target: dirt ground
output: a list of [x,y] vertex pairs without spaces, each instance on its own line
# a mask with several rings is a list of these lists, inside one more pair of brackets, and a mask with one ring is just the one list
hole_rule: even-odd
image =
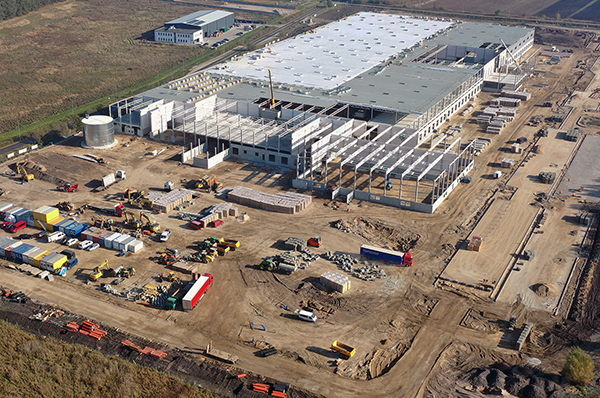
[[[500,244],[509,234],[514,246],[520,242],[537,208],[529,204],[543,187],[532,178],[551,161],[537,154],[511,178],[508,172],[500,181],[490,178],[513,140],[524,135],[531,141],[538,128],[523,126],[532,115],[554,112],[536,105],[547,100],[560,101],[565,98],[564,87],[576,82],[579,70],[573,67],[589,53],[578,49],[572,58],[554,66],[539,64],[539,75],[525,85],[534,98],[521,109],[518,120],[510,124],[477,159],[472,183],[459,186],[432,216],[358,201],[346,205],[315,196],[312,206],[295,215],[273,213],[238,205],[250,218],[244,222],[229,218],[219,229],[191,230],[175,213],[151,214],[151,218],[174,232],[167,244],[158,242],[156,236],[143,237],[145,247],[141,252],[117,258],[115,252],[101,248],[93,252],[77,251],[81,263],[66,276],[51,283],[0,266],[0,279],[7,288],[22,290],[35,299],[170,347],[205,347],[211,340],[215,347],[240,356],[239,368],[288,382],[314,394],[330,397],[430,396],[437,379],[459,358],[479,358],[462,367],[463,372],[498,361],[515,364],[526,359],[514,350],[515,335],[507,332],[507,320],[517,312],[519,329],[527,321],[536,322],[543,343],[546,328],[552,328],[557,321],[528,302],[511,298],[538,282],[553,284],[559,291],[564,269],[551,274],[556,280],[531,279],[518,285],[508,278],[506,298],[494,302],[483,291],[442,282],[432,286],[462,241],[475,229],[486,226],[490,239],[498,230],[497,245],[487,244],[479,255],[498,253],[498,261],[506,265],[510,259],[511,244]],[[29,155],[30,165],[44,165],[46,174],[83,186],[76,194],[56,192],[55,180],[38,178],[22,186],[5,165],[0,170],[0,186],[8,191],[1,199],[30,209],[67,200],[78,206],[94,202],[116,203],[125,187],[159,191],[169,179],[179,188],[187,181],[209,173],[179,162],[180,145],[118,135],[119,144],[111,150],[93,152],[108,162],[100,166],[71,156],[91,152],[80,147],[81,135]],[[99,283],[87,284],[88,274],[106,258],[113,268],[121,264],[136,267],[136,275],[115,287],[120,293],[157,283],[156,276],[169,270],[152,260],[165,246],[192,253],[194,242],[213,235],[241,240],[241,248],[208,264],[198,264],[200,271],[214,274],[214,286],[191,313],[150,308],[101,291]],[[345,272],[323,257],[291,275],[272,274],[256,267],[264,257],[281,252],[279,242],[291,236],[306,238],[321,234],[324,244],[314,253],[337,252],[358,256],[360,244],[369,243],[399,248],[412,247],[415,265],[407,268],[378,263],[387,276],[369,282],[350,276],[351,290],[344,294],[324,292],[315,281],[325,271]],[[239,185],[271,193],[287,191],[295,172],[257,164],[225,162],[211,170],[227,188]],[[578,203],[576,199],[562,203],[549,202],[556,207],[544,227],[545,233],[534,237],[529,243],[540,256],[546,237],[560,237],[565,247],[582,235],[568,235],[574,225],[564,220]],[[542,365],[555,370],[559,365],[553,354],[559,351],[541,343],[526,348],[542,359]],[[551,136],[544,138],[548,156],[562,159],[570,153],[571,144]],[[464,140],[483,135],[472,114],[453,118],[448,124],[464,123]],[[102,176],[114,170],[126,170],[128,178],[105,191],[95,192]],[[505,215],[487,220],[488,215],[503,213],[501,188],[506,184],[520,187]],[[356,347],[357,355],[338,363],[339,356],[329,349],[335,339]],[[218,195],[203,192],[186,211],[195,212],[224,200]],[[298,320],[291,311],[302,306],[312,307],[319,319],[314,324]],[[281,354],[266,358],[257,357],[256,352],[272,344]],[[575,109],[563,129],[575,122],[582,111],[577,104],[569,104]],[[476,101],[478,111],[494,96],[482,93]],[[59,244],[35,243],[50,250],[63,249]],[[558,251],[563,260],[568,266],[570,253]],[[532,269],[547,266],[541,257],[538,265],[530,264]],[[89,210],[77,219],[90,222]],[[513,217],[519,224],[497,222]],[[541,81],[549,82],[549,87],[535,87]],[[152,150],[164,150],[160,155],[151,156]],[[177,273],[178,277],[189,281],[189,275]],[[472,266],[466,258],[463,267]]]

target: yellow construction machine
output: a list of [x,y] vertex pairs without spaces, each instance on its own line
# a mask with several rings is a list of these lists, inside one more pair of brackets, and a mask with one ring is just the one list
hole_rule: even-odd
[[136,220],[134,215],[126,211],[123,213],[125,217],[125,221],[124,222],[127,227],[134,229],[138,229],[142,227],[143,223],[141,220]]
[[161,228],[160,224],[150,219],[150,218],[145,212],[141,211],[140,214],[140,222],[142,222],[146,219],[146,225],[145,223],[144,228],[151,231],[152,232],[159,232]]
[[202,178],[198,180],[193,180],[187,185],[193,189],[205,189],[209,192],[218,190],[224,185],[217,180],[217,176],[209,176],[207,175]]
[[130,188],[126,188],[122,193],[122,199],[131,202],[129,201],[134,200],[138,199],[144,195],[144,191]]
[[99,266],[95,268],[94,269],[92,273],[89,277],[91,281],[95,281],[102,277],[103,275],[103,269],[106,269],[106,271],[109,271],[110,269],[108,262],[108,260],[104,262]]
[[151,209],[152,209],[154,204],[152,200],[147,199],[142,196],[137,197],[139,198],[131,199],[129,203],[134,206],[136,206],[140,208]]
[[93,221],[95,226],[101,229],[104,229],[105,227],[110,230],[114,222],[112,218],[107,218],[103,216],[96,215],[92,217],[92,221]]
[[35,179],[34,174],[30,173],[27,173],[27,171],[24,166],[21,166],[17,164],[17,173],[19,173],[25,182],[26,181],[30,181]]

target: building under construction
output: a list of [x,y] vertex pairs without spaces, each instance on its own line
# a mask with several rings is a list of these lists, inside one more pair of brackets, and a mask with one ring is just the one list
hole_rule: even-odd
[[192,161],[195,166],[209,168],[229,157],[296,169],[293,187],[326,191],[349,200],[356,198],[432,213],[473,166],[473,145],[439,132],[438,128],[482,90],[517,90],[529,71],[522,59],[533,43],[533,29],[478,23],[467,23],[371,13],[360,13],[309,32],[234,59],[203,72],[199,72],[111,105],[110,109],[117,131],[165,139],[171,130],[184,131],[194,139],[184,144],[191,147],[182,153],[182,161]]

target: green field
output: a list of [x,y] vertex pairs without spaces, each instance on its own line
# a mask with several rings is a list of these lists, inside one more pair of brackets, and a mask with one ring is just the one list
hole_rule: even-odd
[[0,142],[20,135],[17,126],[23,134],[39,129],[38,134],[47,132],[43,127],[71,116],[100,109],[116,97],[126,96],[182,75],[197,62],[207,59],[213,54],[212,50],[195,46],[160,44],[139,40],[142,35],[160,26],[165,22],[198,10],[197,6],[169,3],[157,0],[132,0],[125,2],[114,0],[70,0],[52,5],[18,18],[0,22],[0,47],[3,55],[0,59],[0,90],[3,94],[0,98]]

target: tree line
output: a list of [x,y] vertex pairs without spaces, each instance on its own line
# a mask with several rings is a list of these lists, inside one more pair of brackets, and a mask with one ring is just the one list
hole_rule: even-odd
[[36,10],[44,6],[58,2],[63,0],[0,0],[0,20],[6,20],[23,15]]

